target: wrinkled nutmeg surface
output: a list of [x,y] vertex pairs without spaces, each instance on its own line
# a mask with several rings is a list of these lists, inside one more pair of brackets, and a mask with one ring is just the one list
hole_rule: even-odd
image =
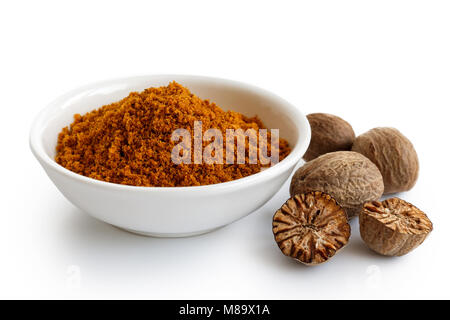
[[402,134],[397,129],[384,127],[382,128],[375,128],[357,137],[352,147],[352,151],[359,152],[371,160],[379,169],[383,177],[385,189],[383,193],[388,194],[410,190],[415,184],[417,180],[419,171],[419,162],[417,154],[411,142]]
[[336,202],[331,196],[320,192],[312,192],[305,194],[298,194],[288,200],[275,214],[273,218],[273,231],[275,239],[279,247],[284,254],[308,265],[313,265],[322,263],[334,256],[337,251],[347,244],[350,236],[350,226],[345,212]]
[[353,128],[348,122],[337,116],[331,114],[321,113],[314,113],[306,115],[311,127],[311,141],[307,151],[303,157],[306,162],[314,159],[321,155],[331,152],[340,151],[350,151],[355,138],[355,134]]
[[359,217],[361,237],[371,249],[380,254],[390,256],[401,256],[406,254],[420,245],[432,230],[433,226],[426,214],[411,204],[398,198],[391,198],[379,203],[378,201],[366,203]]
[[326,154],[308,162],[298,169],[293,176],[290,187],[290,192],[291,196],[298,194],[314,191],[320,191],[331,195],[345,210],[349,218],[359,214],[365,202],[370,201],[379,200],[383,193],[384,188],[381,174],[377,167],[368,159],[359,153],[348,151],[340,151]]

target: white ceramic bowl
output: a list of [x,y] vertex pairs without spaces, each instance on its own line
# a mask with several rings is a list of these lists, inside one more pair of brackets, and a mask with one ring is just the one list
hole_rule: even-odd
[[[67,199],[82,210],[100,220],[135,233],[154,236],[175,237],[186,236],[204,233],[226,225],[247,215],[264,204],[279,190],[307,149],[310,139],[310,128],[307,119],[296,107],[279,97],[263,89],[239,82],[215,78],[183,75],[150,75],[99,82],[72,91],[55,100],[37,116],[32,126],[30,137],[30,143],[32,151],[52,181]],[[237,180],[219,184],[194,187],[137,187],[109,183],[85,177],[70,171],[59,165],[54,160],[57,137],[62,128],[70,124],[75,113],[82,114],[125,97],[132,91],[140,91],[149,87],[166,85],[174,80],[187,87],[196,95],[215,102],[225,110],[229,109],[240,112],[248,116],[258,115],[268,128],[276,128],[280,130],[280,137],[287,139],[293,149],[290,155],[274,166],[259,173]]]

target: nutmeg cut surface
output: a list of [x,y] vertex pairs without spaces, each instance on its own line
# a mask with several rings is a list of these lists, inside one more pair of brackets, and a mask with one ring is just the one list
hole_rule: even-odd
[[426,214],[413,205],[405,201],[398,198],[391,198],[382,202],[374,201],[365,204],[359,218],[361,237],[371,249],[380,254],[390,256],[401,256],[406,254],[420,245],[432,230],[433,226]]
[[337,251],[347,244],[350,236],[350,226],[345,212],[336,202],[331,196],[320,192],[312,192],[305,194],[298,194],[289,199],[275,214],[273,218],[273,231],[275,239],[279,247],[284,254],[308,265],[314,265],[322,263],[334,256]]

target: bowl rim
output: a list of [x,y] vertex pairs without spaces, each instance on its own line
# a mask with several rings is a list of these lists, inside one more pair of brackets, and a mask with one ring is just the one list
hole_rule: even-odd
[[[182,74],[150,74],[144,75],[132,76],[96,81],[72,90],[56,98],[37,114],[33,121],[29,135],[29,143],[31,150],[34,155],[45,169],[51,169],[56,172],[81,183],[85,183],[108,189],[123,190],[143,192],[159,192],[198,191],[231,189],[243,184],[249,185],[269,180],[273,177],[285,172],[297,164],[306,151],[309,145],[311,137],[311,131],[309,123],[305,115],[296,107],[286,100],[268,90],[244,82],[216,77]],[[288,114],[295,124],[299,138],[287,157],[273,166],[254,174],[238,179],[221,183],[197,186],[167,187],[152,187],[127,185],[108,182],[87,177],[69,170],[59,164],[44,151],[42,135],[50,116],[54,115],[62,103],[86,91],[120,82],[131,81],[158,79],[173,78],[178,80],[183,78],[204,81],[220,83],[251,91],[259,95],[269,97],[278,101],[280,105],[283,105],[283,111]],[[305,127],[305,133],[300,129]]]

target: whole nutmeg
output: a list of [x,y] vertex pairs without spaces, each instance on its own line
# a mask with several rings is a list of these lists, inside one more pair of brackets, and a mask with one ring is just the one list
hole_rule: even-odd
[[361,237],[371,249],[380,254],[390,256],[401,256],[406,254],[420,245],[432,230],[433,226],[426,214],[411,204],[398,198],[391,198],[382,202],[374,201],[365,204],[359,218]]
[[377,167],[368,159],[359,153],[348,151],[341,151],[325,154],[305,164],[296,171],[291,181],[290,190],[291,196],[314,191],[320,191],[331,195],[345,210],[349,218],[359,214],[365,202],[377,200],[381,197],[384,189],[382,176]]
[[275,240],[283,254],[307,265],[316,265],[327,261],[336,254],[336,252],[348,243],[351,231],[347,216],[344,210],[336,202],[331,196],[320,192],[312,192],[305,194],[298,194],[287,200],[285,204],[274,214],[272,226]]
[[417,180],[419,171],[419,162],[417,154],[411,142],[401,133],[397,129],[385,127],[375,128],[357,137],[352,147],[352,151],[359,152],[371,160],[379,169],[382,174],[385,188],[384,193],[387,194],[410,190],[415,184]]
[[311,129],[311,141],[308,149],[303,157],[306,162],[314,159],[321,155],[332,152],[339,151],[350,151],[355,138],[355,134],[352,127],[348,122],[337,116],[325,113],[312,113],[307,116]]

